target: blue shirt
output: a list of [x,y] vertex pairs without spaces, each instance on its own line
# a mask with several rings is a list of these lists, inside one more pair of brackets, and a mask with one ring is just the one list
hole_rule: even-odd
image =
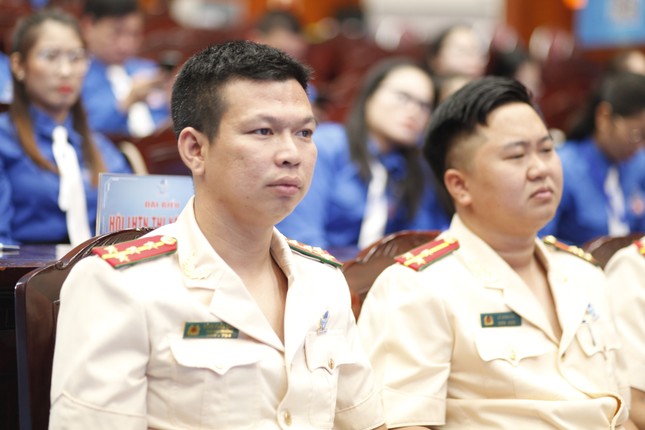
[[[319,151],[311,186],[305,198],[287,218],[277,225],[278,229],[288,237],[311,245],[334,249],[357,246],[367,200],[368,184],[359,176],[359,168],[351,159],[348,139],[344,127],[340,124],[328,123],[319,125],[313,136]],[[430,186],[427,181],[419,209],[410,220],[405,205],[392,194],[392,187],[388,186],[389,213],[385,234],[408,229],[445,229],[449,224],[450,218],[440,207],[434,192]],[[407,173],[404,156],[398,150],[377,156],[388,172],[389,184],[402,181]]]
[[[112,87],[107,75],[107,65],[96,58],[92,58],[83,84],[82,95],[84,107],[87,113],[90,128],[98,132],[109,134],[129,135],[127,122],[128,118],[127,112],[119,110],[119,104],[113,92]],[[159,93],[148,97],[146,101],[154,122],[157,128],[169,120],[170,113],[167,99],[161,91]],[[126,61],[123,65],[129,76],[134,76],[140,73],[156,73],[159,67],[152,61],[141,58],[133,58]]]
[[[57,174],[36,165],[25,153],[17,138],[16,130],[7,112],[0,115],[0,243],[69,243],[65,214],[58,208],[58,197],[60,180]],[[97,188],[91,185],[90,173],[85,166],[81,154],[81,137],[72,127],[71,115],[63,124],[67,129],[69,142],[77,152],[84,182],[90,230],[94,235],[98,195]],[[52,148],[52,132],[57,123],[42,111],[32,107],[30,111],[35,131],[35,138],[39,149],[46,159],[55,164]],[[125,159],[115,146],[102,135],[94,135],[95,141],[108,171],[126,173],[131,171]]]
[[[562,163],[564,183],[562,200],[553,220],[542,229],[540,234],[552,234],[564,241],[574,244],[581,245],[588,241],[608,234],[608,200],[604,191],[604,184],[609,169],[612,163],[600,150],[596,143],[591,139],[578,142],[566,142],[558,151]],[[641,150],[629,159],[617,164],[621,188],[623,192],[626,209],[626,220],[632,232],[645,231],[645,151]]]
[[10,66],[9,57],[3,53],[0,52],[0,103],[9,104],[13,98],[12,87],[12,76]]

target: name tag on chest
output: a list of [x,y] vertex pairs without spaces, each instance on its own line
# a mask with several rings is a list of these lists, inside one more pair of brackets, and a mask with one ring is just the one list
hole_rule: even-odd
[[503,312],[501,313],[484,313],[480,314],[481,326],[485,328],[494,327],[506,327],[521,326],[522,320],[520,316],[514,312]]
[[224,322],[186,322],[185,324],[183,336],[185,338],[222,338],[229,339],[238,338],[239,330],[232,326]]

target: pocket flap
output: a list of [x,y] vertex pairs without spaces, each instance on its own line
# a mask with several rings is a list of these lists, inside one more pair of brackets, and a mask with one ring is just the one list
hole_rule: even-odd
[[500,359],[517,366],[521,360],[531,357],[536,357],[545,354],[548,350],[548,341],[543,334],[529,331],[519,332],[508,328],[492,329],[488,328],[479,332],[476,336],[475,342],[479,354],[482,360],[486,362]]
[[219,339],[215,338],[199,339],[193,339],[175,338],[170,340],[170,346],[172,354],[176,361],[181,365],[187,367],[202,368],[209,369],[219,374],[223,374],[233,367],[253,364],[258,362],[262,358],[263,352],[263,346],[247,340],[241,339]]
[[354,359],[345,334],[340,330],[330,330],[322,335],[315,332],[308,333],[305,340],[305,355],[307,366],[310,371],[321,368],[326,369],[330,374],[340,365],[353,363]]

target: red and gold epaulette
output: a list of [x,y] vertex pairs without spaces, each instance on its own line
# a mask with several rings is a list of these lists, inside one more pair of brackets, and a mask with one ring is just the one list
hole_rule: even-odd
[[395,261],[407,267],[409,267],[417,271],[421,271],[433,263],[445,256],[448,255],[459,248],[459,244],[457,240],[449,238],[445,238],[426,243],[419,247],[413,249],[405,253],[395,257]]
[[325,250],[319,247],[314,247],[302,243],[292,239],[286,239],[291,249],[297,252],[306,256],[311,257],[320,261],[324,263],[329,264],[335,267],[342,267],[342,263],[335,258],[335,257]]
[[634,242],[634,244],[637,248],[639,253],[644,256],[645,256],[645,240],[641,239]]
[[595,258],[591,254],[576,246],[566,244],[557,240],[553,235],[549,235],[542,238],[543,243],[554,247],[557,249],[567,252],[576,256],[590,263],[595,265],[599,265]]
[[116,268],[144,261],[176,252],[177,246],[177,242],[175,238],[167,236],[154,236],[150,237],[145,237],[130,241],[120,243],[103,247],[96,247],[91,251],[100,257],[111,265]]

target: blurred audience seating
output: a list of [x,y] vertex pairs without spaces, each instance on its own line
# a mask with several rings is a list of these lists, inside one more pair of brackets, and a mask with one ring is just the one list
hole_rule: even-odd
[[393,258],[416,247],[433,240],[439,235],[440,231],[402,231],[388,235],[365,248],[354,258],[343,263],[342,270],[347,280],[350,290],[352,302],[352,310],[356,318],[358,318],[363,301],[376,278],[384,269],[394,263]]
[[130,163],[134,173],[141,174],[158,174],[181,175],[190,175],[190,171],[183,163],[178,152],[176,136],[169,125],[148,136],[141,138],[136,138],[120,136],[110,136],[112,141],[120,148]]
[[62,258],[26,274],[18,281],[15,291],[16,343],[17,350],[19,413],[20,428],[24,430],[46,430],[48,426],[50,399],[51,376],[58,310],[60,305],[59,294],[63,283],[74,265],[83,258],[90,255],[93,247],[105,246],[137,238],[150,230],[144,229],[130,229],[95,237],[74,248]]

